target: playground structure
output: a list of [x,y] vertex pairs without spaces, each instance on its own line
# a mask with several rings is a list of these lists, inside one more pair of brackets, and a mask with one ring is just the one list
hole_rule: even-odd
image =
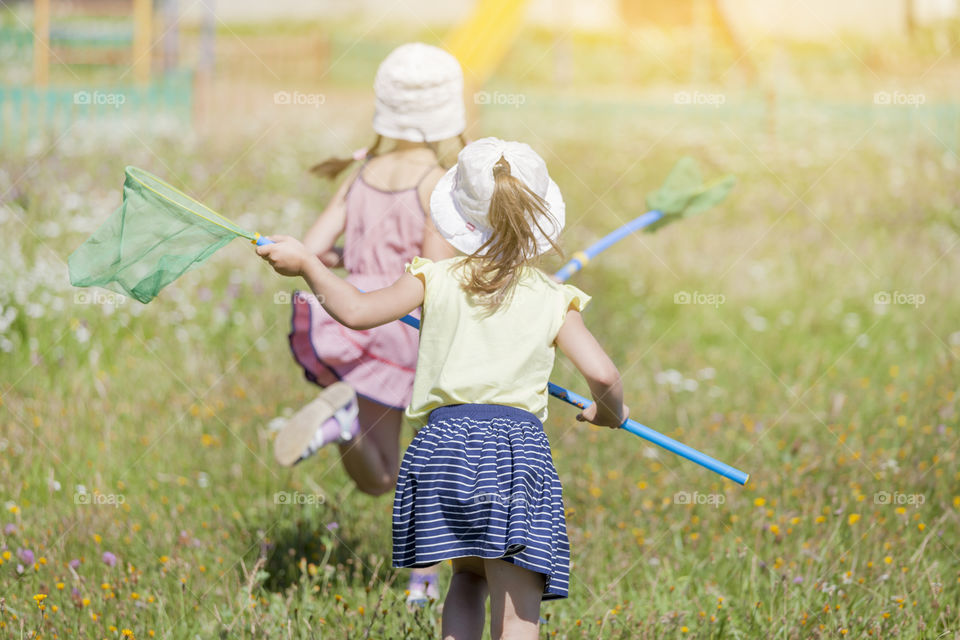
[[[429,33],[460,60],[465,74],[465,97],[474,133],[517,111],[516,97],[522,97],[523,109],[561,118],[591,119],[597,127],[641,120],[681,121],[692,126],[734,122],[790,145],[794,132],[807,130],[811,122],[852,123],[875,120],[892,132],[929,137],[950,150],[960,148],[960,109],[954,102],[927,95],[924,106],[877,103],[871,94],[817,97],[785,87],[779,67],[754,59],[755,47],[747,45],[724,0],[615,0],[620,27],[587,45],[570,28],[534,26],[529,0],[474,0],[461,23]],[[383,56],[407,38],[388,35],[360,37],[331,23],[303,21],[262,26],[225,24],[206,2],[187,11],[179,0],[34,0],[29,30],[24,22],[0,28],[0,148],[17,145],[38,135],[54,135],[79,122],[114,124],[127,118],[136,119],[138,129],[154,120],[174,118],[186,128],[231,127],[231,115],[248,120],[259,113],[274,119],[295,115],[308,119],[328,117],[323,103],[311,110],[277,109],[274,92],[299,90],[329,97],[369,88],[370,79]],[[674,89],[657,94],[644,88],[665,79]],[[652,42],[669,43],[673,49],[650,51]],[[724,98],[722,103],[701,102],[712,95]]]
[[[141,118],[165,114],[189,123],[193,93],[193,72],[188,69],[178,68],[175,43],[178,35],[176,20],[165,25],[160,40],[156,39],[155,8],[153,0],[34,0],[32,29],[5,27],[2,38],[9,44],[4,53],[8,64],[31,59],[31,82],[0,84],[0,147],[18,144],[45,133],[63,131],[79,122],[113,121],[117,118]],[[173,0],[161,0],[164,6],[177,5]]]
[[[33,52],[34,84],[38,87],[48,87],[52,47],[58,45],[65,48],[87,48],[85,58],[68,58],[67,63],[82,64],[114,64],[118,62],[117,49],[128,47],[131,61],[130,68],[137,83],[141,85],[148,83],[150,78],[150,55],[153,13],[151,0],[130,0],[132,16],[132,30],[123,31],[96,29],[83,31],[67,27],[51,28],[51,0],[34,0],[34,39]],[[83,5],[87,17],[116,17],[124,15],[119,12],[128,7],[118,3],[102,1]],[[54,54],[57,61],[64,63],[61,55]],[[71,4],[65,3],[66,8],[72,9]]]
[[477,87],[486,82],[503,59],[522,29],[528,0],[478,0],[467,20],[452,30],[443,46],[460,61],[468,88]]

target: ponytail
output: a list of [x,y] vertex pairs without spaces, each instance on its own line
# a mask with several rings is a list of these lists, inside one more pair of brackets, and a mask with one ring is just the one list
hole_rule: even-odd
[[492,313],[511,295],[519,269],[534,259],[538,254],[537,231],[548,240],[552,248],[559,252],[559,248],[540,224],[542,217],[551,217],[546,202],[519,179],[512,175],[510,165],[502,156],[493,168],[494,188],[489,207],[488,221],[492,229],[491,235],[483,245],[465,259],[462,264],[465,269],[465,281],[463,285],[465,291],[480,298],[483,305]]
[[320,177],[335,180],[339,175],[356,161],[365,161],[375,157],[382,141],[382,136],[378,134],[372,146],[360,153],[350,158],[344,158],[332,157],[317,164],[310,168],[310,172]]
[[[355,162],[370,160],[377,156],[383,140],[383,136],[378,134],[373,144],[367,149],[358,150],[351,158],[331,157],[311,167],[309,171],[319,177],[334,180]],[[437,158],[439,163],[445,168],[455,163],[456,153],[453,153],[453,162],[446,162],[449,152],[445,149],[446,141],[426,142],[426,146],[432,150]],[[459,143],[459,148],[455,151],[457,152],[467,145],[467,141],[462,133],[455,138]]]

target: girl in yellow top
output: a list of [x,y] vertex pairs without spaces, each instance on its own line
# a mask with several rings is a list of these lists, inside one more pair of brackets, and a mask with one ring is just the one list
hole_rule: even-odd
[[394,497],[393,560],[395,567],[424,567],[452,559],[454,574],[443,608],[444,638],[480,638],[483,630],[486,597],[490,596],[492,637],[537,638],[541,600],[568,596],[569,552],[560,484],[542,426],[547,412],[547,383],[557,345],[586,378],[596,402],[577,418],[616,429],[627,417],[618,370],[583,323],[580,313],[590,298],[574,286],[557,284],[533,266],[538,256],[554,248],[564,221],[563,201],[540,156],[525,144],[485,137],[462,149],[457,164],[440,180],[431,197],[431,215],[436,228],[463,256],[434,263],[417,257],[395,284],[364,294],[329,271],[296,240],[283,236],[256,250],[282,275],[302,275],[333,317],[350,328],[363,329],[394,321],[422,305],[422,322],[417,369],[408,417],[422,426],[404,456]]

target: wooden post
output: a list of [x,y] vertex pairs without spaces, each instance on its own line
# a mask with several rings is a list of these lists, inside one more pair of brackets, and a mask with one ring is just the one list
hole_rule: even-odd
[[37,87],[46,87],[49,80],[49,63],[50,41],[49,37],[50,25],[50,0],[34,0],[34,43],[33,50],[34,82]]
[[152,0],[133,0],[134,26],[133,51],[133,65],[135,81],[139,84],[144,85],[149,84],[151,69],[152,22]]

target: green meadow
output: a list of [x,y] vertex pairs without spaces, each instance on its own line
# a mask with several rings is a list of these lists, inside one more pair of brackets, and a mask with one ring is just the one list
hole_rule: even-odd
[[[630,435],[577,423],[573,408],[552,400],[546,428],[564,487],[572,555],[571,598],[543,605],[543,638],[952,638],[960,635],[960,474],[958,466],[960,358],[960,159],[931,106],[877,105],[870,90],[845,100],[853,109],[785,101],[774,120],[750,92],[726,92],[723,105],[677,103],[673,88],[657,98],[574,96],[524,87],[519,71],[487,89],[509,96],[478,107],[476,133],[523,140],[542,153],[566,200],[568,222],[562,244],[569,255],[644,212],[644,200],[683,154],[696,158],[708,178],[732,172],[739,182],[726,202],[701,216],[625,239],[570,280],[594,297],[584,317],[623,372],[632,418],[752,474],[744,488]],[[331,449],[288,471],[272,462],[272,423],[315,395],[288,355],[289,293],[303,284],[277,276],[238,240],[144,305],[104,290],[73,290],[67,279],[66,257],[119,205],[124,165],[137,165],[163,177],[242,225],[264,233],[302,234],[335,189],[305,172],[314,161],[368,143],[372,99],[362,91],[330,85],[322,108],[239,122],[229,135],[122,121],[107,130],[83,123],[26,147],[0,150],[0,226],[4,237],[0,283],[0,638],[426,638],[439,633],[440,602],[409,612],[404,605],[407,575],[390,569],[390,497],[371,498],[354,489]],[[583,393],[587,387],[559,355],[552,380]],[[536,60],[523,48],[516,60]]]

